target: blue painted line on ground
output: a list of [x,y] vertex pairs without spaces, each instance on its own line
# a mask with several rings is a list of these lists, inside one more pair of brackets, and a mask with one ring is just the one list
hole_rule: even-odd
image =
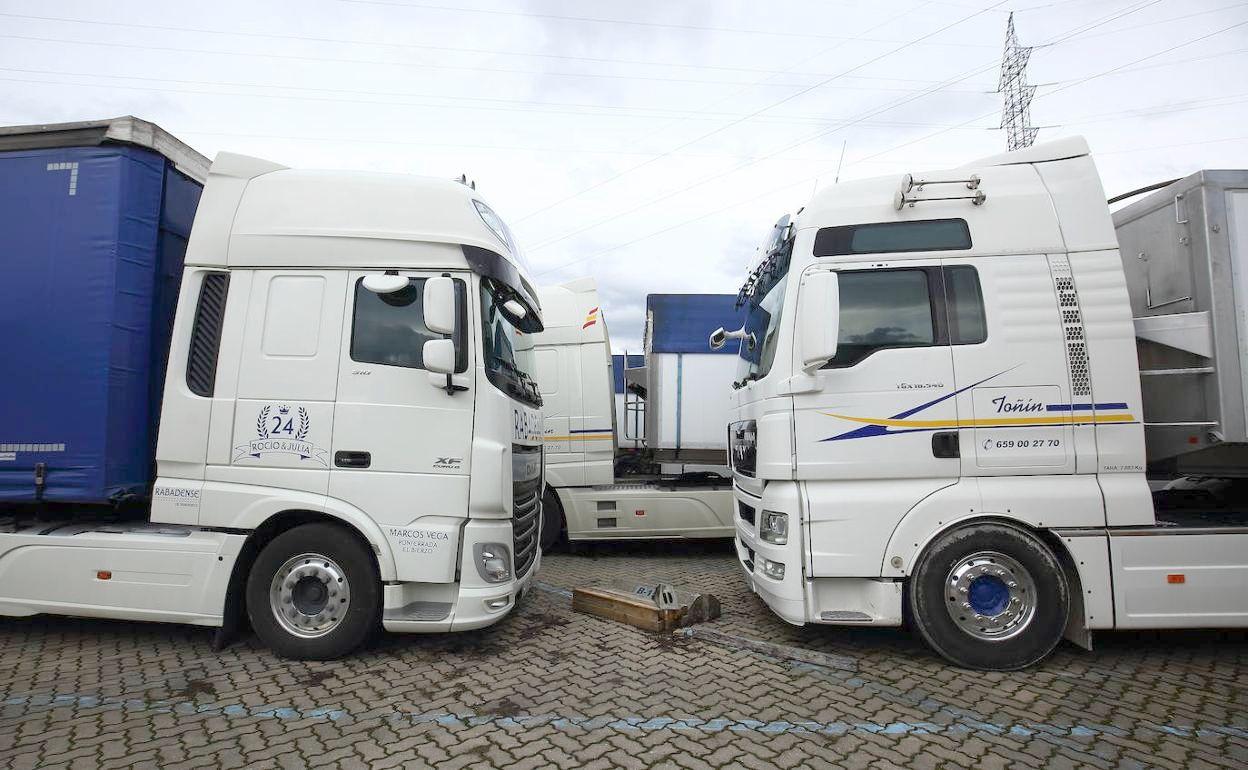
[[[901,721],[885,723],[858,721],[766,721],[749,719],[618,716],[581,717],[546,714],[506,716],[468,712],[410,712],[399,709],[358,720],[346,709],[331,707],[304,709],[273,705],[251,707],[241,704],[199,703],[188,701],[152,701],[84,695],[31,695],[10,697],[0,702],[2,709],[27,711],[72,707],[193,716],[198,715],[287,720],[313,719],[334,722],[348,722],[377,720],[395,724],[436,724],[449,727],[493,726],[503,728],[527,728],[550,726],[560,730],[612,730],[624,732],[756,732],[770,735],[793,734],[840,736],[853,733],[896,736],[909,735],[964,735],[975,733],[1024,737],[1040,734],[1089,739],[1106,735],[1124,737],[1141,729],[1183,738],[1233,737],[1248,740],[1248,726],[1224,725],[1172,725],[1141,721],[1130,729],[1095,723],[1064,726],[1038,722],[994,723],[976,720],[963,720],[947,724],[923,721]],[[1,716],[11,718],[16,714],[8,713]]]

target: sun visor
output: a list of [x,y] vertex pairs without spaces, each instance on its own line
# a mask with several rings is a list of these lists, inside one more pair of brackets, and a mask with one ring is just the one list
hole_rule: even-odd
[[520,330],[527,333],[537,333],[544,330],[541,315],[541,308],[536,292],[529,282],[522,276],[514,263],[494,251],[465,244],[462,248],[469,267],[479,275],[490,278],[505,285],[513,291],[516,300],[524,305],[529,314],[516,325]]

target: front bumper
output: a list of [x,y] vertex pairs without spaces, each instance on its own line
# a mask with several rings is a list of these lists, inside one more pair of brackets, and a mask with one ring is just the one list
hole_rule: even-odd
[[383,587],[383,627],[390,632],[423,633],[472,630],[490,625],[504,618],[529,589],[540,566],[540,550],[523,574],[501,583],[488,583],[479,575],[473,562],[473,548],[476,544],[494,542],[512,543],[512,526],[510,521],[474,521],[464,526],[460,547],[458,581],[450,583],[406,582],[388,584]]
[[[803,591],[804,575],[801,540],[800,514],[796,483],[775,482],[767,485],[761,498],[757,498],[734,484],[735,521],[738,561],[748,585],[780,618],[795,625],[802,625],[807,621]],[[767,543],[758,536],[758,526],[763,510],[788,513],[790,523],[788,543],[782,545]],[[783,565],[786,571],[782,579],[776,579],[763,573],[761,567],[763,558]]]
[[[771,482],[764,488],[762,497],[756,497],[738,487],[734,487],[734,501],[737,506],[736,527],[738,560],[748,585],[780,618],[794,625],[817,624],[897,626],[901,624],[902,581],[877,577],[812,578],[807,575],[805,559],[807,530],[803,525],[800,487],[797,482]],[[763,510],[785,513],[789,516],[789,538],[785,545],[776,545],[762,541],[757,532]],[[763,573],[760,562],[764,559],[785,564],[784,579],[777,580]]]

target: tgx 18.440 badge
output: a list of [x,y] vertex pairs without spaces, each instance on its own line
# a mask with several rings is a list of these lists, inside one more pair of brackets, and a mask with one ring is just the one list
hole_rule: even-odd
[[316,445],[310,438],[312,421],[307,409],[302,406],[294,408],[286,404],[266,404],[258,410],[255,426],[257,436],[246,443],[235,447],[234,462],[249,457],[260,459],[267,455],[283,455],[297,457],[300,462],[311,461],[327,467],[326,457],[327,450]]

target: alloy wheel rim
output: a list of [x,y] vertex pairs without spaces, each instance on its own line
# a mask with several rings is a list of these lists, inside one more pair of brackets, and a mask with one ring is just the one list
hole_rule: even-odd
[[945,606],[958,629],[979,640],[986,641],[1001,641],[1015,637],[1024,631],[1034,619],[1037,600],[1035,582],[1030,572],[1014,558],[995,551],[981,551],[958,560],[948,572],[945,582]]
[[288,633],[306,639],[321,637],[331,632],[341,624],[350,606],[350,585],[345,572],[334,560],[320,554],[306,553],[288,559],[275,573],[270,585],[270,604],[273,615]]

